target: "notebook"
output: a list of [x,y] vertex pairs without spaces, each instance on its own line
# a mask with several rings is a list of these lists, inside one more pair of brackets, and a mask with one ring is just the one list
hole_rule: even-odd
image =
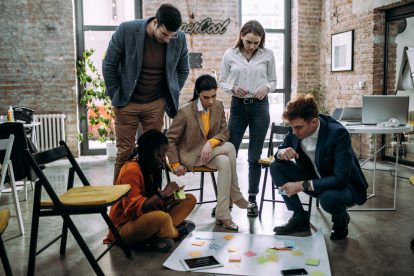
[[398,119],[401,125],[406,125],[408,118],[409,96],[379,95],[365,95],[363,97],[362,120],[363,124],[370,125],[375,125],[381,122],[385,122],[392,118]]

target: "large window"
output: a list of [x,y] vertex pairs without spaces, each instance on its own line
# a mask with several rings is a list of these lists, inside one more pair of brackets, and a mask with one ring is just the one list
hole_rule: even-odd
[[[85,50],[93,48],[95,51],[92,57],[92,60],[101,75],[102,61],[109,42],[112,35],[120,23],[137,18],[142,18],[142,0],[75,0],[76,6],[76,19],[77,41],[77,55],[79,60]],[[99,142],[96,135],[89,138],[87,133],[97,131],[88,125],[88,120],[80,120],[80,128],[84,138],[81,145],[81,152],[83,155],[90,154],[105,154],[105,144]],[[88,116],[84,108],[80,108],[80,115]],[[101,105],[97,101],[96,105]]]
[[[398,95],[405,96],[409,96],[409,122],[414,125],[414,32],[414,4],[409,5],[386,11],[386,22],[385,67],[384,94]],[[414,135],[412,131],[411,133],[405,133],[400,136],[400,145],[398,153],[396,151],[396,141],[392,142],[390,146],[384,148],[384,159],[394,161],[397,154],[399,155],[399,163],[414,166]],[[388,140],[394,138],[388,134],[386,138]]]
[[277,84],[276,93],[269,94],[270,111],[271,121],[277,121],[281,120],[281,112],[285,103],[290,99],[291,87],[291,67],[290,63],[291,41],[291,5],[289,0],[264,0],[260,1],[252,0],[239,0],[240,13],[239,11],[241,25],[250,20],[257,20],[264,26],[266,33],[266,40],[265,47],[269,49],[273,50],[275,56],[276,64]]

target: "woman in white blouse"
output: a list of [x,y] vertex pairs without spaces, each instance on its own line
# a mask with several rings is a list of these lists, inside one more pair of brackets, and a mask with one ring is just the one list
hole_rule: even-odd
[[261,168],[257,161],[260,159],[265,138],[270,121],[269,109],[268,94],[276,89],[276,75],[275,62],[273,51],[268,49],[264,48],[265,40],[265,32],[263,27],[257,20],[252,20],[245,23],[241,28],[238,39],[234,48],[227,49],[224,54],[221,65],[220,86],[224,91],[232,95],[230,117],[228,126],[230,131],[230,141],[235,147],[237,153],[247,127],[249,127],[249,141],[248,152],[249,174],[249,201],[254,204],[255,208],[249,208],[247,215],[250,217],[257,217],[258,213],[256,197],[259,191],[259,185],[261,174]]

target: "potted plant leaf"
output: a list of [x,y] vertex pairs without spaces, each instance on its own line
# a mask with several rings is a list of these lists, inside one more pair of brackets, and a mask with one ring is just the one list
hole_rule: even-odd
[[[84,107],[86,111],[86,114],[82,114],[80,119],[88,121],[88,139],[91,140],[96,139],[103,143],[106,142],[108,159],[112,159],[115,158],[116,153],[114,125],[113,121],[114,115],[111,103],[111,99],[105,94],[105,84],[103,79],[96,68],[91,57],[95,51],[94,49],[88,49],[83,52],[82,58],[77,63],[77,75],[81,86],[80,105]],[[83,140],[83,135],[79,133],[78,137],[80,141]]]

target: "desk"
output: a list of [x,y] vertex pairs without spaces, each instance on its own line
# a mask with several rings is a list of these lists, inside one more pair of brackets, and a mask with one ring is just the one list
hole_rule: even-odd
[[[361,164],[361,168],[364,165],[373,157],[374,159],[373,184],[373,192],[368,197],[368,199],[375,196],[376,164],[377,161],[376,158],[377,153],[383,149],[386,145],[394,139],[394,137],[397,137],[397,141],[395,169],[394,186],[394,191],[393,208],[367,208],[349,209],[349,211],[392,211],[396,210],[397,194],[398,167],[399,155],[400,137],[398,134],[414,130],[412,125],[407,125],[396,127],[387,127],[389,128],[382,127],[378,127],[374,125],[345,125],[350,134],[370,134],[374,135],[374,153],[366,160]],[[386,141],[384,145],[381,148],[377,149],[377,134],[394,134],[393,138],[388,142]]]

